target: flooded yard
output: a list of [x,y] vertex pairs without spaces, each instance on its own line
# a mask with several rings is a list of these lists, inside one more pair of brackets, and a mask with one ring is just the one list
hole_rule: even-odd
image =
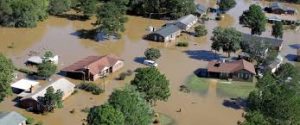
[[[210,52],[210,47],[211,43],[210,38],[213,28],[217,26],[227,27],[232,26],[243,32],[250,33],[250,30],[238,24],[238,19],[244,10],[253,2],[249,0],[237,0],[237,7],[229,11],[223,20],[219,22],[211,20],[205,23],[208,30],[208,36],[197,38],[185,34],[179,39],[189,41],[189,48],[178,48],[171,44],[157,43],[144,40],[141,38],[147,33],[146,29],[150,26],[159,27],[167,22],[160,20],[151,20],[141,17],[129,16],[129,21],[126,25],[126,30],[123,34],[122,39],[118,40],[94,42],[93,40],[81,38],[77,35],[79,30],[86,29],[91,29],[94,20],[84,21],[69,20],[64,18],[51,17],[47,20],[39,24],[37,28],[28,29],[0,28],[0,35],[1,41],[0,52],[10,57],[17,67],[25,67],[24,63],[31,53],[40,54],[47,50],[52,51],[60,56],[59,69],[60,69],[78,60],[90,55],[103,55],[111,53],[120,56],[125,62],[125,66],[121,72],[129,69],[133,70],[136,68],[143,66],[138,59],[143,57],[145,49],[151,47],[160,48],[162,56],[158,61],[160,71],[165,74],[170,81],[171,96],[167,102],[159,102],[155,109],[155,111],[163,114],[174,119],[175,124],[182,125],[196,125],[200,124],[209,125],[231,125],[236,124],[238,120],[242,120],[241,114],[244,110],[226,107],[222,104],[226,97],[221,97],[217,95],[217,81],[211,80],[206,95],[200,96],[196,93],[183,93],[179,91],[179,87],[184,84],[187,78],[199,68],[205,68],[214,53]],[[14,96],[7,98],[4,102],[0,103],[0,111],[10,111],[14,110],[28,116],[34,117],[37,121],[43,121],[45,125],[81,125],[87,114],[81,111],[82,109],[105,103],[108,97],[113,90],[124,86],[130,82],[131,77],[124,81],[119,81],[115,80],[119,73],[118,72],[109,77],[96,82],[100,85],[105,84],[105,93],[98,96],[92,95],[81,90],[76,94],[69,97],[64,103],[64,108],[56,110],[52,113],[45,115],[34,114],[14,106],[13,100]],[[281,55],[287,57],[291,54],[296,54],[296,50],[290,45],[300,44],[300,39],[299,32],[291,31],[286,31],[283,37],[284,41],[284,45]],[[209,0],[198,0],[207,5],[213,5],[215,1]],[[271,32],[270,26],[262,36],[270,36]],[[79,83],[81,81],[71,80],[75,83]],[[69,113],[74,109],[75,113]],[[182,112],[177,112],[180,108]],[[59,77],[58,75],[53,77]]]

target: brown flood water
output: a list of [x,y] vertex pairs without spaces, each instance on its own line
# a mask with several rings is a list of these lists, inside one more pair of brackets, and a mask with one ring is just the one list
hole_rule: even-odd
[[[207,59],[211,56],[210,49],[211,42],[209,38],[214,27],[219,26],[225,27],[234,26],[240,31],[249,33],[249,29],[243,27],[238,24],[238,16],[253,2],[248,0],[238,0],[238,6],[228,12],[224,19],[221,22],[209,21],[205,23],[209,33],[206,37],[195,38],[185,34],[179,40],[189,41],[191,45],[187,48],[178,48],[171,44],[156,43],[147,41],[141,39],[147,32],[145,29],[149,26],[159,27],[166,21],[144,19],[146,18],[129,16],[129,21],[126,25],[126,32],[123,33],[122,39],[102,42],[97,42],[87,39],[82,39],[76,36],[78,30],[86,29],[90,29],[94,20],[86,21],[73,21],[63,18],[51,17],[46,21],[39,24],[37,28],[29,29],[0,28],[0,35],[1,41],[0,52],[10,57],[18,67],[25,67],[24,63],[30,52],[34,51],[41,54],[46,50],[50,50],[59,55],[60,59],[59,69],[89,55],[102,55],[110,53],[116,54],[124,59],[126,63],[123,71],[143,66],[137,60],[142,57],[145,49],[151,47],[155,47],[161,50],[162,56],[158,61],[159,65],[158,67],[161,72],[165,74],[170,81],[171,96],[167,102],[159,102],[155,109],[155,111],[165,114],[173,118],[178,125],[231,125],[236,124],[238,120],[242,120],[241,113],[244,111],[225,107],[222,104],[225,98],[221,98],[217,96],[215,87],[216,81],[212,81],[207,94],[199,96],[197,93],[183,93],[178,90],[180,85],[184,84],[186,78],[199,68],[205,68],[207,64]],[[14,102],[11,101],[14,96],[7,98],[4,102],[0,103],[0,111],[9,111],[14,110],[26,115],[34,117],[35,119],[43,121],[45,125],[81,125],[87,114],[82,112],[81,109],[105,103],[109,95],[114,89],[122,87],[132,79],[130,78],[125,81],[117,81],[113,79],[119,74],[117,72],[104,80],[96,81],[101,86],[105,83],[106,92],[99,96],[94,96],[88,93],[81,91],[67,99],[64,103],[64,108],[56,111],[45,116],[31,113],[14,106]],[[300,37],[298,32],[288,31],[284,36],[285,44],[281,55],[295,54],[295,50],[288,45],[299,44]],[[213,5],[216,1],[206,0],[198,0],[207,5]],[[270,36],[270,27],[263,35]],[[74,114],[69,113],[72,109],[76,109]],[[181,113],[176,112],[179,108],[183,109]],[[77,83],[81,81],[71,80]],[[13,48],[8,48],[13,44]]]

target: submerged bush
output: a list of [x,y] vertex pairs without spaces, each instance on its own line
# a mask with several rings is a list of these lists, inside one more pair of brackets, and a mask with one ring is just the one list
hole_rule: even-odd
[[176,45],[176,46],[181,47],[188,47],[189,43],[187,42],[178,42]]
[[96,85],[95,83],[88,82],[84,82],[80,84],[76,87],[83,90],[84,90],[88,92],[90,92],[95,95],[98,95],[104,92],[104,90]]

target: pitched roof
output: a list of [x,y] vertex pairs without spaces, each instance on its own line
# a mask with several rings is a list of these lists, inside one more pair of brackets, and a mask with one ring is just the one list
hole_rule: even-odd
[[110,67],[114,65],[119,61],[120,61],[119,57],[118,57],[114,55],[110,54],[111,55],[99,56],[90,56],[81,60],[80,60],[73,64],[63,69],[62,71],[69,72],[75,72],[80,71],[84,69],[89,69],[90,73],[95,74],[99,73],[99,71],[101,71],[106,67]]
[[206,12],[208,8],[205,6],[201,4],[197,4],[196,7],[196,12],[200,14],[202,14]]
[[242,33],[242,38],[244,42],[251,42],[249,43],[256,42],[262,42],[266,45],[273,47],[280,47],[282,45],[283,41],[282,39],[277,39],[265,37],[255,36],[257,35],[252,35],[244,33]]
[[192,22],[198,19],[197,17],[191,14],[184,16],[178,19],[177,22],[187,25],[191,24]]
[[242,70],[246,70],[253,74],[256,74],[255,69],[253,64],[247,61],[242,59],[242,60],[235,61],[231,62],[225,62],[223,63],[215,61],[210,61],[208,64],[208,72],[227,73],[232,73],[237,72]]
[[39,84],[39,82],[37,81],[35,81],[27,79],[22,79],[18,81],[12,84],[11,83],[11,87],[26,91],[27,91],[33,86],[35,86]]
[[278,2],[274,2],[272,3],[271,3],[269,7],[272,9],[280,9],[285,10],[285,6],[284,6]]
[[26,118],[21,115],[18,113],[14,111],[10,112],[0,112],[0,125],[18,125],[23,122],[26,121]]
[[24,99],[30,98],[36,100],[38,100],[38,97],[43,97],[46,92],[47,88],[52,87],[53,87],[55,91],[60,90],[65,93],[68,93],[74,89],[75,85],[66,79],[65,78],[61,78],[59,79],[54,82],[53,82],[46,86],[39,89],[35,92],[28,95],[23,98],[22,97],[22,101]]
[[176,25],[171,24],[169,25],[165,25],[167,26],[163,27],[160,29],[150,34],[158,34],[164,37],[166,37],[171,35],[179,31],[180,31],[180,27],[179,29]]

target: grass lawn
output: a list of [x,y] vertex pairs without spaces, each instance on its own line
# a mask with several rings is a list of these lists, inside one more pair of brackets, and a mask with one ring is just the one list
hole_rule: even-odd
[[240,97],[244,98],[248,97],[248,95],[251,91],[255,89],[255,83],[250,82],[246,82],[232,81],[231,82],[227,81],[219,80],[217,87],[217,91],[218,95],[233,98]]
[[189,89],[194,92],[197,92],[201,94],[205,94],[207,92],[209,85],[209,79],[205,78],[201,78],[195,75],[191,75],[187,80],[186,85],[188,88]]

